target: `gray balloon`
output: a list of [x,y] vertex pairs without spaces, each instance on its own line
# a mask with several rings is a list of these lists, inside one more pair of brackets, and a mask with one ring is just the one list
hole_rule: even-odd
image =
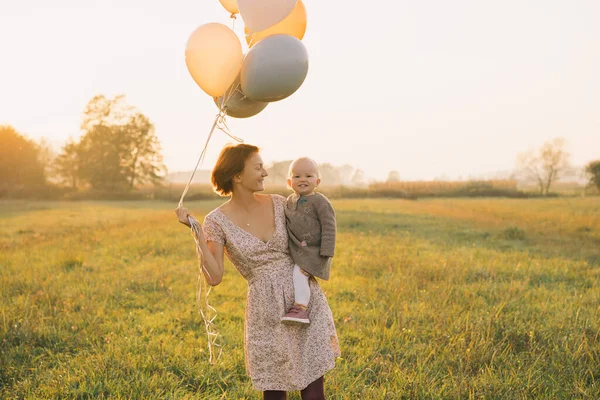
[[236,80],[223,96],[219,97],[213,97],[214,101],[218,108],[220,108],[225,97],[224,111],[228,115],[235,118],[247,118],[255,115],[265,109],[268,104],[267,102],[256,101],[249,99],[241,89],[240,80],[239,74]]
[[302,84],[307,76],[308,68],[308,54],[305,47],[301,41],[295,37],[283,34],[278,34],[264,38],[251,48],[244,58],[241,70],[241,88],[248,98],[257,101],[272,102],[284,99],[294,93]]

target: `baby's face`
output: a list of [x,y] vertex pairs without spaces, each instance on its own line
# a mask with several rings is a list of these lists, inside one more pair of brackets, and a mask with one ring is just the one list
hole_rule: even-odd
[[288,184],[297,194],[304,195],[311,194],[320,183],[320,179],[318,177],[318,172],[317,167],[314,163],[307,160],[297,160],[292,166],[290,177],[288,179]]

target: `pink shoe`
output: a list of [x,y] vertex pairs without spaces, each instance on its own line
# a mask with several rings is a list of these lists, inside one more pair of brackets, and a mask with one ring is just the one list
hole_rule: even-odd
[[310,322],[306,308],[302,308],[304,307],[300,305],[296,304],[291,307],[287,314],[284,315],[281,319],[282,322],[295,323],[305,324],[309,324]]

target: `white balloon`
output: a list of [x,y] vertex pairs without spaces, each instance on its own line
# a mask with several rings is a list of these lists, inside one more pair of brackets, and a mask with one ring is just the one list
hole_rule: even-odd
[[271,102],[281,100],[293,94],[303,83],[307,75],[309,62],[306,48],[300,40],[292,36],[283,34],[277,34],[265,38],[252,47],[244,58],[241,71],[241,86],[242,90],[250,100]]
[[237,0],[237,4],[245,25],[252,31],[259,32],[268,28],[276,24],[281,21],[289,15],[295,7],[297,0]]

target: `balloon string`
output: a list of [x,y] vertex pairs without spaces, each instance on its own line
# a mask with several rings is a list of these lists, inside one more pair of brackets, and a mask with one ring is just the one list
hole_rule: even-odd
[[241,85],[242,84],[238,83],[234,86],[232,85],[224,95],[222,96],[220,108],[224,111],[219,119],[218,117],[217,128],[228,136],[239,143],[243,143],[243,139],[240,138],[231,134],[230,130],[227,125],[226,120],[226,108],[225,104],[228,104],[233,95],[237,92]]
[[[195,242],[196,248],[196,252],[199,262],[200,272],[198,280],[197,303],[205,325],[209,355],[209,363],[212,364],[222,355],[222,346],[219,340],[219,334],[213,321],[214,321],[218,314],[215,308],[210,305],[209,298],[211,287],[203,277],[207,277],[211,279],[210,274],[202,263],[202,252],[200,244],[200,229],[202,229],[200,224],[194,217],[188,217],[190,224],[191,232]],[[183,192],[179,201],[179,207],[183,207],[183,201],[191,185],[194,175],[204,160],[210,140],[214,132],[217,128],[233,139],[239,142],[243,142],[243,140],[231,134],[226,123],[226,106],[225,106],[239,85],[238,84],[223,95],[219,109],[207,138],[206,142]],[[219,352],[215,359],[214,348],[219,348]]]
[[246,35],[250,38],[248,42],[248,46],[250,47],[254,44],[255,32],[251,32],[250,35]]
[[218,123],[221,118],[224,118],[224,114],[222,110],[220,110],[215,119],[211,129],[209,133],[203,149],[198,159],[194,169],[188,181],[179,201],[178,207],[183,207],[183,200],[189,189],[194,176],[198,168],[202,163],[205,157],[209,142]]
[[[222,356],[222,345],[219,339],[219,334],[213,321],[215,320],[218,314],[217,310],[209,304],[209,295],[211,291],[211,287],[203,277],[203,272],[210,280],[210,274],[206,268],[202,265],[202,253],[200,245],[200,231],[201,227],[199,223],[194,217],[189,218],[191,226],[191,230],[196,246],[196,251],[200,267],[200,274],[198,278],[198,282],[197,303],[205,325],[205,329],[207,336],[207,341],[209,356],[209,363],[212,364]],[[218,355],[215,358],[215,348],[219,349]]]
[[228,127],[224,118],[220,119],[218,125],[217,123],[217,128],[234,140],[240,143],[243,143],[243,139],[240,138],[232,134],[231,133]]
[[183,205],[183,201],[191,185],[194,176],[198,168],[202,163],[205,157],[210,139],[211,139],[215,129],[217,128],[234,140],[243,144],[243,139],[236,136],[232,135],[226,123],[226,105],[240,85],[239,83],[235,86],[231,86],[224,94],[221,98],[221,101],[219,107],[219,111],[216,116],[202,151],[198,159],[194,169],[188,181],[177,206],[181,207]]
[[241,82],[239,82],[234,86],[232,85],[225,94],[222,98],[220,109],[221,109],[226,112],[226,104],[228,104],[231,98],[238,90],[241,86]]
[[[212,364],[216,359],[220,358],[222,351],[222,347],[218,340],[218,332],[213,322],[217,315],[216,309],[210,305],[209,301],[210,287],[205,279],[203,279],[203,273],[210,278],[210,273],[202,264],[200,241],[200,231],[201,227],[198,221],[192,217],[187,217],[190,223],[191,233],[195,243],[196,253],[199,261],[200,273],[198,279],[197,302],[205,327],[209,356],[209,363]],[[183,206],[183,200],[188,191],[196,171],[203,161],[212,135],[220,119],[224,119],[224,113],[222,107],[215,119],[199,158],[179,201],[179,207]],[[215,360],[214,352],[214,348],[219,348],[219,353]],[[212,316],[208,315],[212,313]]]
[[235,13],[231,13],[230,17],[232,20],[232,30],[235,31],[235,22],[237,18],[237,17]]

